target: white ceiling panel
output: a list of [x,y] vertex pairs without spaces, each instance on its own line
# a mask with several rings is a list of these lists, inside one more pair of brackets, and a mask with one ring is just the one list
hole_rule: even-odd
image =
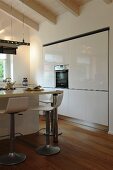
[[[68,6],[65,5],[65,0],[63,5],[60,1],[61,0],[29,0],[31,7],[31,9],[29,6],[25,5],[27,3],[23,3],[19,0],[0,0],[1,1],[9,5],[10,8],[11,6],[11,11],[13,7],[15,9],[24,15],[26,16],[28,17],[29,23],[31,23],[31,27],[34,28],[35,30],[35,26],[33,27],[32,24],[37,25],[45,21],[52,21],[53,23],[58,24],[55,22],[53,22],[53,20],[55,21],[57,20],[56,17],[68,11],[69,12],[71,12],[70,8],[71,9],[73,7],[74,3],[78,5],[78,11],[80,6],[81,9],[80,10],[84,10],[84,7],[88,2],[95,1],[93,0],[69,0],[68,2]],[[36,5],[35,11],[34,9],[33,11],[32,6],[34,1],[35,1],[41,4],[46,8],[44,12],[44,9],[42,8],[38,9]],[[101,0],[99,1],[103,1],[104,4],[106,1],[113,2],[112,0]],[[47,12],[48,11],[49,14],[48,17],[45,15]],[[37,12],[35,12],[39,10],[41,11],[40,14]],[[53,18],[55,19],[52,20],[52,17]],[[4,8],[3,10],[5,11]],[[22,19],[22,14],[21,17]],[[113,4],[112,2],[111,4]],[[71,8],[70,6],[71,4]],[[83,8],[81,8],[82,6]],[[48,10],[46,10],[47,8]],[[76,15],[75,17],[77,17]],[[66,8],[67,7],[69,8]],[[46,17],[43,17],[44,16]],[[22,20],[21,21],[22,23]],[[2,21],[1,22],[2,24]]]

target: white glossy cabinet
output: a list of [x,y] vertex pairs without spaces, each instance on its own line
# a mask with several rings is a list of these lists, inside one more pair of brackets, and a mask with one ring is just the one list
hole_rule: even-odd
[[104,90],[108,90],[108,31],[104,31],[106,32],[103,32],[76,39],[69,41],[69,54],[70,60],[69,64],[70,68],[69,73],[69,88],[81,89],[85,89]]
[[69,105],[68,103],[69,109],[68,116],[83,120],[104,125],[108,126],[108,92],[96,91],[91,91],[73,90],[69,90]]
[[44,67],[43,70],[44,68],[43,75],[43,87],[55,87],[55,77],[54,68],[54,64],[52,63],[47,64],[49,63],[45,63],[43,67]]
[[68,116],[87,121],[104,125],[108,125],[108,31],[104,31],[99,33],[87,36],[56,44],[44,47],[44,70],[43,75],[44,85],[42,86],[49,87],[55,87],[55,77],[54,66],[61,64],[69,64],[69,89],[64,89],[64,94],[63,101],[61,105],[58,110],[59,114]]
[[58,114],[62,115],[69,116],[69,90],[67,89],[61,89],[59,90],[63,90],[63,99],[61,104],[59,108],[58,109]]
[[69,51],[68,44],[67,42],[62,42],[64,43],[54,44],[43,48],[43,86],[46,87],[55,87],[55,76],[54,67],[55,65],[64,64],[69,64],[67,63],[66,63]]
[[69,109],[68,115],[69,113],[69,117],[73,117],[79,119],[84,120],[86,119],[87,107],[87,103],[86,99],[87,100],[85,95],[83,95],[84,93],[84,91],[69,90],[69,107],[68,111]]

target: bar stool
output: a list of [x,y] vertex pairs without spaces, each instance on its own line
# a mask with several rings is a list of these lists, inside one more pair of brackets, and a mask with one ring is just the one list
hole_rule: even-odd
[[49,155],[53,155],[58,153],[59,151],[60,153],[60,148],[57,146],[52,146],[50,143],[50,112],[57,108],[58,107],[59,107],[62,101],[63,97],[63,92],[62,94],[58,94],[56,104],[55,103],[54,107],[50,106],[38,106],[37,108],[33,108],[33,110],[39,111],[43,111],[45,113],[46,119],[46,133],[45,135],[46,139],[46,143],[45,145],[40,147],[36,149],[36,152],[41,155],[47,155],[45,156]]
[[[48,105],[52,106],[53,104],[53,98],[52,94],[50,95],[51,94],[47,95],[50,96],[46,99],[44,99],[44,100],[39,98],[39,103],[43,104],[47,106]],[[53,114],[51,110],[50,115],[50,121],[51,119],[50,124],[50,134],[48,135],[52,136],[53,134]],[[46,133],[45,129],[43,134],[45,135]]]
[[15,119],[14,115],[20,112],[26,111],[28,108],[28,97],[16,97],[14,98],[10,98],[8,99],[8,103],[6,109],[4,110],[0,110],[0,114],[10,114],[10,152],[7,154],[0,156],[0,164],[7,165],[14,165],[22,162],[26,159],[26,155],[22,153],[16,153],[15,150],[14,146],[15,132]]
[[[53,94],[49,95],[49,98],[44,100],[43,100],[39,98],[39,103],[46,104],[47,105],[48,104],[52,106],[53,106],[53,95],[51,95]],[[53,114],[51,110],[50,115],[50,134],[48,135],[53,136],[54,135],[53,132],[54,127],[53,126]],[[61,135],[62,133],[58,128],[58,135]],[[45,130],[44,132],[44,136],[46,134]]]

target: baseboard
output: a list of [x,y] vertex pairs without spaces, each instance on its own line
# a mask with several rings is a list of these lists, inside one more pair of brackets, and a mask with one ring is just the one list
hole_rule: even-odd
[[108,132],[109,129],[108,126],[103,125],[95,123],[90,122],[83,120],[82,120],[75,118],[70,117],[62,115],[57,116],[60,117],[58,118],[66,121],[70,123],[74,123],[82,126],[86,126],[89,127],[103,131]]

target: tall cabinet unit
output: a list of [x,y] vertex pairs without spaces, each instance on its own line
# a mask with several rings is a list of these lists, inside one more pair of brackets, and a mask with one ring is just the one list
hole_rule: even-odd
[[70,41],[69,42],[69,55],[70,59],[69,66],[70,64],[69,77],[69,115],[72,117],[88,121],[105,125],[108,125],[108,31],[104,31],[106,32],[102,32],[77,39]]
[[43,77],[44,87],[55,87],[55,77],[54,66],[61,64],[68,64],[69,68],[68,72],[69,82],[69,89],[61,89],[65,91],[64,92],[63,102],[62,103],[58,110],[59,114],[83,120],[108,126],[108,119],[109,115],[108,111],[109,91],[108,83],[109,73],[108,43],[108,30],[104,30],[96,33],[86,35],[82,37],[77,38],[68,40],[63,42],[60,41],[59,43],[50,45],[44,47],[44,64]]

